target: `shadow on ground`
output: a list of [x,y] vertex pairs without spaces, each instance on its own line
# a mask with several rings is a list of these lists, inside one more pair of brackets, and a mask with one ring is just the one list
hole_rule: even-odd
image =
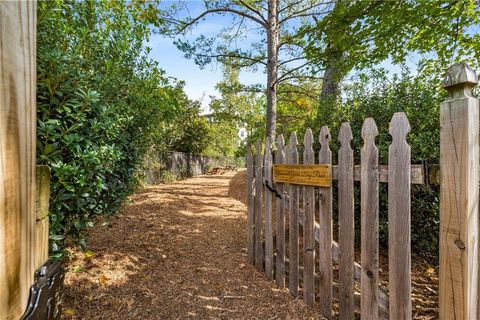
[[89,235],[89,247],[94,256],[87,257],[80,251],[72,250],[71,259],[68,263],[64,299],[64,318],[69,319],[271,319],[319,319],[317,311],[306,307],[299,299],[292,299],[285,289],[278,289],[246,263],[245,235],[246,209],[243,203],[235,199],[242,199],[241,190],[246,189],[236,182],[246,172],[240,171],[237,175],[230,173],[220,176],[204,176],[183,181],[147,188],[136,193],[120,214],[109,221],[99,221]]

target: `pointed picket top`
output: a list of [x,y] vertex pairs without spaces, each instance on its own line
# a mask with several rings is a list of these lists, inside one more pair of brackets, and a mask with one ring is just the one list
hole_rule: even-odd
[[331,135],[329,130],[327,126],[323,126],[320,131],[319,136],[319,140],[321,147],[320,151],[319,152],[319,163],[327,163],[331,162],[331,151],[329,145],[330,140],[331,142]]
[[285,151],[287,152],[287,156],[286,159],[288,163],[297,163],[299,158],[297,149],[298,141],[296,132],[292,132],[290,138],[288,146]]
[[330,142],[331,138],[330,132],[328,126],[323,126],[321,129],[319,136],[319,141],[321,146],[324,147],[324,146],[328,147]]
[[285,143],[284,138],[282,134],[280,134],[277,138],[277,145],[275,161],[278,164],[284,163],[285,161],[285,153],[284,149],[285,147]]
[[283,135],[284,134],[280,134],[277,138],[277,150],[283,150],[285,146],[285,141]]
[[390,123],[389,130],[390,135],[392,136],[393,140],[400,139],[405,140],[406,136],[411,130],[410,124],[406,115],[404,112],[398,112],[394,114]]
[[298,144],[298,140],[296,132],[292,132],[289,140],[289,148],[296,148],[296,147]]
[[304,141],[304,146],[303,161],[305,164],[310,163],[308,164],[312,164],[314,163],[314,159],[315,157],[312,145],[313,145],[313,135],[312,131],[309,127],[305,132]]
[[366,145],[366,142],[371,141],[369,142],[374,142],[375,138],[378,134],[378,130],[375,122],[373,118],[366,118],[362,127],[362,137]]
[[306,148],[308,147],[312,148],[311,147],[313,143],[313,134],[311,129],[309,127],[306,131],[304,138],[304,145]]
[[349,122],[343,122],[341,125],[338,137],[338,140],[341,144],[341,146],[348,145],[346,144],[350,145],[350,143],[353,138],[353,137],[350,124]]
[[272,157],[271,149],[272,149],[271,143],[271,139],[270,137],[266,137],[265,142],[265,149],[264,153],[265,155],[265,159],[270,160]]
[[261,154],[262,146],[262,141],[259,137],[256,142],[256,148],[257,156],[260,152]]

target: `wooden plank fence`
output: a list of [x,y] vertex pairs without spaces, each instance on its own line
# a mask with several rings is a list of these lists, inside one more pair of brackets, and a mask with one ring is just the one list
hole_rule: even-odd
[[[260,271],[265,271],[269,279],[274,279],[279,287],[284,287],[287,278],[289,291],[294,298],[302,290],[305,304],[311,306],[317,305],[320,314],[326,318],[354,319],[356,313],[363,319],[412,319],[411,252],[411,184],[427,184],[429,169],[422,165],[412,165],[410,147],[407,142],[410,125],[405,113],[397,112],[391,119],[389,130],[392,140],[389,150],[389,164],[379,166],[378,151],[375,141],[378,131],[373,117],[365,119],[361,134],[363,141],[359,165],[354,165],[354,153],[350,145],[353,138],[349,123],[342,123],[339,133],[338,165],[331,163],[332,155],[329,147],[331,136],[327,126],[322,127],[319,134],[320,150],[316,161],[313,149],[313,135],[310,129],[305,130],[302,171],[298,170],[299,160],[296,132],[292,134],[287,145],[282,135],[278,137],[275,150],[267,139],[264,150],[262,141],[257,140],[255,157],[249,151],[247,164],[248,176],[248,260]],[[441,105],[441,180],[436,170],[430,177],[430,183],[441,183],[440,308],[441,319],[480,319],[478,315],[479,260],[478,247],[479,217],[478,213],[479,173],[479,101],[471,96],[471,89],[478,81],[473,71],[464,64],[456,64],[449,69],[444,85],[450,93],[450,98]],[[388,242],[389,257],[388,278],[389,294],[379,285],[379,183],[388,183]],[[332,186],[308,183],[309,171],[313,164],[332,166],[330,180],[338,180],[338,243],[333,240]],[[355,221],[354,217],[354,181],[360,181],[361,241],[361,265],[354,260]],[[302,175],[285,183],[285,164],[293,165],[291,175]],[[338,265],[338,284],[333,276],[334,265]],[[275,180],[275,171],[282,172],[281,182]],[[286,227],[290,236],[285,246]],[[333,302],[339,302],[335,316]],[[298,181],[308,181],[300,186]]]

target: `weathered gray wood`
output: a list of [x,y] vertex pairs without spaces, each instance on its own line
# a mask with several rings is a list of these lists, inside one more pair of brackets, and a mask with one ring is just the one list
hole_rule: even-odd
[[390,124],[389,132],[392,137],[392,143],[389,148],[389,174],[388,197],[389,262],[389,290],[390,296],[389,313],[391,319],[400,320],[412,319],[411,286],[411,233],[410,196],[411,192],[410,171],[411,154],[410,147],[406,141],[406,136],[410,130],[410,125],[406,116],[402,111],[394,114]]
[[[319,216],[318,218],[320,230],[319,253],[319,263],[320,285],[319,289],[320,303],[320,313],[329,319],[332,317],[332,290],[333,274],[332,251],[333,232],[332,213],[332,187],[319,187]],[[319,136],[319,140],[321,147],[319,154],[319,164],[331,164],[332,160],[332,154],[328,144],[332,137],[327,126],[322,126]]]
[[[387,293],[379,286],[378,290],[379,296],[379,307],[385,309],[388,314],[389,297]],[[332,241],[332,258],[335,263],[340,263],[341,253],[339,245],[336,241]],[[358,262],[354,262],[354,282],[360,286],[361,276],[361,266]],[[319,223],[315,223],[314,230],[315,241],[319,242],[320,236],[320,228],[318,224]],[[299,209],[298,214],[298,221],[303,225],[303,218],[304,214],[302,209]],[[289,204],[289,200],[290,199],[286,198],[287,204]]]
[[[299,192],[299,186],[290,184],[288,187],[289,191],[289,257],[290,261],[289,268],[289,291],[291,295],[298,296],[299,266]],[[290,137],[288,149],[287,160],[288,164],[298,164],[299,160],[299,155],[297,149],[298,140],[295,131]]]
[[[315,270],[315,248],[314,233],[315,211],[315,187],[311,186],[303,186],[303,197],[304,219],[303,227],[304,247],[304,277],[303,281],[304,301],[308,306],[313,306],[315,301],[315,284],[314,280]],[[312,147],[313,141],[313,135],[311,129],[307,129],[304,138],[304,143],[303,164],[315,164],[315,155]]]
[[338,139],[341,145],[338,154],[338,206],[339,232],[339,247],[340,251],[339,268],[339,320],[349,320],[354,319],[354,236],[355,231],[354,224],[354,185],[353,168],[354,162],[353,151],[350,144],[353,137],[349,122],[344,122],[341,126]]
[[479,215],[478,211],[479,195],[479,100],[472,96],[472,89],[478,81],[474,71],[467,65],[463,63],[453,65],[449,68],[443,86],[449,91],[449,98],[440,105],[440,164],[441,176],[440,199],[440,237],[439,310],[441,319],[477,319],[479,315],[478,305],[479,259]]
[[262,235],[263,228],[262,213],[262,192],[263,186],[262,182],[263,178],[262,171],[263,166],[262,151],[262,142],[259,138],[256,143],[255,176],[255,207],[254,205],[255,226],[254,230],[255,236],[255,266],[258,271],[263,271],[263,258]]
[[[276,267],[275,272],[276,284],[282,289],[285,285],[285,204],[286,202],[284,194],[285,190],[285,185],[282,183],[277,183],[276,190],[282,195],[282,199],[276,199],[276,245],[275,243],[276,251],[276,261],[275,259]],[[277,148],[276,152],[275,159],[276,164],[285,164],[285,157],[284,146],[285,144],[283,135],[279,135],[277,138]]]
[[373,118],[367,118],[364,122],[362,129],[362,136],[364,144],[361,150],[361,263],[362,267],[361,280],[361,312],[362,318],[372,320],[378,319],[378,239],[379,201],[378,160],[378,149],[375,144],[375,137],[379,134]]
[[[421,185],[426,184],[425,177],[425,167],[422,165],[411,165],[411,183],[414,184]],[[384,183],[388,183],[388,165],[378,165],[379,177],[379,182]],[[429,165],[427,174],[431,175],[430,176],[428,183],[433,184],[439,184],[439,177],[435,175],[437,168],[435,165]],[[354,165],[354,181],[361,181],[361,165]],[[339,169],[337,165],[333,165],[332,170],[333,180],[338,180],[338,171]]]
[[[386,305],[383,300],[379,300],[379,320],[389,320],[388,313],[388,300]],[[353,302],[355,310],[360,311],[361,299],[361,294],[355,291],[354,295]],[[332,285],[333,291],[333,297],[339,301],[339,296],[340,292],[339,288],[339,284],[334,281]],[[315,275],[315,286],[318,287],[320,282],[320,277],[317,275]],[[303,281],[303,269],[304,268],[300,267],[299,272],[299,279]],[[288,270],[289,263],[288,258],[285,262],[287,269]],[[354,319],[356,318],[351,318]]]
[[[388,313],[389,298],[387,293],[379,285],[378,289],[379,295],[379,307],[384,308],[386,313]],[[339,245],[336,241],[332,241],[332,258],[335,263],[340,263],[341,253]],[[360,286],[361,276],[361,266],[358,262],[354,262],[354,283]],[[318,223],[315,223],[314,230],[315,241],[319,243],[320,235],[320,228]],[[299,209],[298,214],[298,220],[301,226],[303,224],[303,220],[304,214],[302,209]],[[287,196],[286,201],[289,206],[289,200]]]
[[[265,212],[265,272],[268,279],[273,279],[273,230],[272,207],[272,192],[265,186],[264,190]],[[270,137],[267,137],[266,140],[264,154],[264,177],[265,183],[269,186],[273,186],[272,179],[272,153]]]
[[253,158],[251,145],[249,144],[247,148],[247,259],[249,263],[254,264],[255,248],[254,228],[255,224],[254,209],[254,175]]

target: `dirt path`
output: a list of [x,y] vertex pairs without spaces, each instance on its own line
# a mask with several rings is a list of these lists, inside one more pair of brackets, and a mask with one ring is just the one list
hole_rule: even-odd
[[277,289],[252,267],[246,264],[246,243],[245,238],[246,206],[228,195],[242,191],[240,186],[228,187],[233,173],[223,175],[205,176],[144,189],[131,197],[131,201],[118,216],[109,221],[99,222],[89,235],[89,247],[92,253],[86,255],[78,251],[71,252],[72,259],[67,266],[64,311],[66,319],[318,319],[317,311],[307,308],[299,299],[293,299],[286,290]]

